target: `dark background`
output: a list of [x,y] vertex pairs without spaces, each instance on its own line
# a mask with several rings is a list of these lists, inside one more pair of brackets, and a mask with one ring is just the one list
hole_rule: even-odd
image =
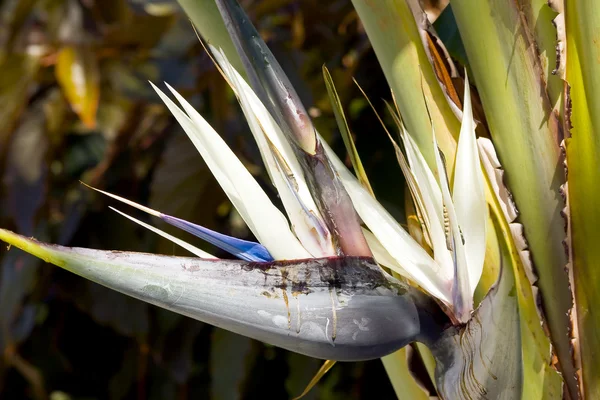
[[[202,49],[186,17],[173,1],[115,0],[0,0],[0,226],[25,235],[63,245],[185,255],[185,251],[107,209],[116,203],[80,185],[79,180],[165,212],[238,237],[249,238],[249,233],[200,157],[147,82],[169,82],[201,112],[229,144],[272,197],[276,198],[235,98]],[[300,394],[322,362],[241,337],[123,296],[12,249],[2,246],[0,264],[0,399],[185,399],[286,398]],[[380,111],[384,109],[382,98],[390,100],[389,90],[367,38],[349,0],[255,0],[242,3],[291,78],[320,131],[342,156],[344,152],[322,79],[321,66],[326,63],[332,73],[359,150],[377,196],[396,217],[403,219],[404,183],[391,146],[374,115],[352,81],[355,76]],[[336,365],[306,398],[323,399],[396,398],[380,360]],[[223,258],[227,255],[179,231],[177,235]],[[172,233],[176,232],[155,220],[150,222]]]

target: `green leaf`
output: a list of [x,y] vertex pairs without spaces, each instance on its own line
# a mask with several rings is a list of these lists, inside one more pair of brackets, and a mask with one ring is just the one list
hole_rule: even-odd
[[0,68],[2,72],[0,75],[0,103],[4,105],[0,109],[0,147],[6,148],[7,142],[21,112],[31,92],[31,88],[36,86],[34,79],[40,67],[40,62],[37,57],[11,54],[9,57],[3,58],[0,52]]
[[32,104],[29,109],[24,115],[21,123],[14,132],[8,145],[6,163],[3,178],[6,190],[6,207],[20,232],[27,235],[33,234],[36,218],[46,199],[48,172],[49,168],[47,160],[50,146],[48,135],[46,128],[47,119],[43,109],[49,102],[52,96],[46,96]]
[[28,318],[24,311],[24,306],[27,298],[32,294],[39,272],[41,264],[39,260],[21,251],[17,250],[4,256],[0,265],[0,351],[5,352],[10,351],[9,348],[14,346],[27,339],[29,332],[22,332],[18,329],[20,320]]
[[[479,144],[482,163],[487,171],[486,177],[488,182],[488,187],[494,188],[494,192],[487,197],[491,215],[501,216],[492,220],[491,225],[496,229],[488,229],[489,233],[494,233],[498,239],[499,247],[487,249],[486,260],[496,260],[500,266],[500,259],[506,267],[510,266],[514,273],[519,304],[519,312],[521,323],[521,344],[523,355],[523,365],[524,385],[522,399],[526,400],[541,399],[562,399],[563,391],[563,379],[553,366],[552,349],[549,338],[540,320],[537,287],[531,285],[531,276],[529,254],[528,250],[522,247],[523,240],[519,223],[515,222],[516,214],[510,200],[510,196],[502,182],[503,172],[497,162],[497,157],[489,139],[479,138]],[[490,270],[484,279],[489,280],[494,270]],[[504,247],[508,249],[510,257],[501,252]],[[477,289],[483,290],[482,284]],[[497,267],[496,278],[499,273]]]
[[543,300],[545,315],[558,358],[572,397],[576,397],[576,385],[570,351],[568,311],[571,307],[571,297],[564,269],[567,261],[562,242],[565,237],[564,224],[560,211],[563,207],[559,190],[564,181],[560,159],[559,143],[562,135],[560,123],[555,114],[547,92],[548,88],[540,70],[533,33],[524,22],[521,8],[515,3],[503,4],[490,0],[476,1],[454,0],[452,6],[482,103],[495,147],[505,171],[505,182],[512,192],[520,213],[520,218],[539,277],[539,286]]
[[431,127],[432,123],[436,133],[439,145],[447,158],[450,176],[452,174],[457,140],[460,128],[459,122],[448,103],[423,45],[421,35],[425,33],[418,25],[407,1],[384,0],[373,1],[365,0],[352,0],[353,4],[364,26],[391,89],[405,125],[425,157],[430,167],[435,167],[433,148],[431,141]]
[[597,166],[600,155],[600,115],[598,111],[600,106],[600,49],[598,45],[600,38],[600,4],[594,1],[582,2],[568,1],[566,6],[567,58],[567,81],[570,86],[572,137],[566,139],[566,150],[568,170],[568,211],[570,211],[570,266],[574,288],[575,308],[573,316],[576,339],[574,352],[577,362],[581,368],[581,390],[584,398],[591,399],[600,398],[600,319],[595,310],[600,300],[600,271],[598,264],[600,257],[600,248],[597,240],[600,235],[600,171]]

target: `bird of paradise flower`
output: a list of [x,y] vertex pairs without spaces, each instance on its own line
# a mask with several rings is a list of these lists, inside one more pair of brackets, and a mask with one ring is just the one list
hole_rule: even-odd
[[[188,243],[115,209],[118,213],[189,250],[199,258],[188,258],[124,252],[111,252],[49,245],[0,229],[0,239],[81,276],[147,302],[274,345],[317,358],[345,361],[379,358],[417,340],[429,345],[438,361],[438,385],[464,374],[464,364],[481,362],[465,356],[464,346],[493,360],[495,337],[504,334],[506,341],[518,336],[518,316],[498,321],[489,320],[483,335],[488,310],[515,306],[506,296],[511,287],[510,278],[498,283],[474,312],[473,294],[481,275],[485,254],[487,208],[468,85],[465,81],[465,100],[451,191],[443,157],[432,134],[435,164],[432,170],[393,109],[404,151],[392,139],[423,229],[424,246],[412,238],[348,169],[320,137],[288,79],[239,6],[222,1],[217,2],[244,65],[249,82],[236,71],[223,52],[209,45],[212,56],[238,99],[271,180],[283,203],[286,216],[275,206],[257,182],[214,129],[181,95],[167,85],[180,107],[154,85],[155,90],[173,114],[259,243],[234,238],[159,212],[108,192],[98,191],[202,238],[236,257],[240,260],[221,260]],[[508,393],[506,382],[521,379],[510,371],[501,371],[488,381],[478,376],[474,391]],[[455,339],[463,323],[475,340],[458,343]],[[402,276],[401,280],[391,276],[382,266]],[[476,326],[470,325],[474,313],[480,313]]]

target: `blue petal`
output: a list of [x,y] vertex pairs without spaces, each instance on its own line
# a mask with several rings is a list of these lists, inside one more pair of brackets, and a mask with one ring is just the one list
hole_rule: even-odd
[[199,225],[174,217],[163,214],[159,217],[169,224],[186,231],[218,247],[243,260],[257,262],[267,262],[274,261],[274,259],[263,245],[258,243],[239,239],[216,232]]

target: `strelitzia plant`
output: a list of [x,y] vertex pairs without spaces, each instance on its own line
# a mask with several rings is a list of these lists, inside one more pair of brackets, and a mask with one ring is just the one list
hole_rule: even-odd
[[[231,1],[217,3],[243,64],[249,83],[232,65],[223,51],[209,44],[211,54],[238,99],[273,184],[281,199],[288,218],[277,209],[250,173],[203,117],[169,85],[181,108],[156,86],[155,90],[174,115],[259,243],[229,237],[173,216],[166,215],[110,193],[101,192],[197,236],[232,254],[242,261],[222,260],[120,211],[115,211],[188,249],[197,259],[67,248],[38,243],[3,230],[0,237],[11,244],[98,283],[165,308],[268,343],[314,357],[339,361],[363,360],[383,357],[417,340],[430,347],[438,359],[439,391],[452,397],[455,389],[444,385],[463,373],[459,367],[473,363],[461,355],[463,345],[451,339],[461,331],[451,327],[469,322],[473,313],[473,295],[483,269],[487,208],[467,82],[465,107],[451,194],[443,153],[434,151],[435,169],[431,170],[421,152],[404,127],[399,115],[394,112],[406,156],[394,142],[426,235],[425,248],[410,236],[374,198],[365,176],[361,185],[319,136],[291,84],[241,8]],[[482,376],[480,389],[490,393],[507,393],[521,377],[499,372],[488,376],[505,376],[500,385]],[[478,312],[484,320],[495,307],[494,296]],[[477,349],[493,361],[492,347]],[[479,338],[479,342],[497,343],[493,335]],[[403,278],[395,278],[380,267],[385,266]],[[512,338],[510,322],[501,331]],[[329,81],[332,97],[337,93]],[[433,149],[438,147],[432,134]],[[469,343],[469,352],[477,350]]]
[[[599,52],[586,46],[586,39],[600,33],[598,6],[576,4],[554,20],[559,32],[557,73],[569,81],[573,95],[545,82],[535,44],[554,51],[555,37],[536,24],[535,31],[521,8],[490,1],[452,3],[481,100],[492,139],[476,139],[469,83],[465,76],[462,98],[452,78],[460,76],[416,0],[372,2],[353,0],[393,91],[394,104],[389,107],[403,148],[390,136],[411,195],[415,222],[408,233],[375,199],[349,131],[330,76],[324,74],[334,109],[356,176],[340,161],[317,132],[287,77],[239,5],[234,0],[180,0],[206,42],[218,67],[236,95],[261,154],[267,172],[282,201],[287,218],[272,202],[221,138],[181,95],[169,87],[179,106],[157,87],[157,92],[187,134],[259,243],[232,238],[110,194],[105,194],[209,241],[241,260],[221,260],[154,227],[118,211],[134,221],[188,249],[197,259],[60,247],[41,243],[1,229],[0,238],[45,260],[101,284],[156,305],[268,343],[317,358],[342,361],[382,358],[396,387],[407,387],[397,368],[407,368],[393,356],[408,343],[423,343],[435,359],[434,383],[441,398],[474,398],[539,399],[598,395],[597,364],[593,357],[596,319],[590,314],[594,283],[576,285],[587,272],[592,276],[595,247],[587,242],[598,214],[594,196],[583,195],[596,179],[594,125],[597,118],[590,112],[597,103],[594,58]],[[565,255],[557,194],[561,181],[557,174],[561,120],[575,122],[580,134],[565,146],[573,184],[562,189],[568,198],[570,252]],[[567,277],[575,287],[574,330],[569,336],[565,313],[572,309]],[[522,214],[518,222],[516,207],[503,179],[507,179]],[[545,305],[543,312],[537,306],[538,285]],[[569,277],[562,271],[568,257],[572,266]],[[486,26],[482,38],[473,20]],[[541,323],[546,320],[553,345]],[[539,283],[533,271],[532,257],[536,262]],[[427,351],[417,345],[427,365]],[[565,11],[559,1],[552,4],[559,11]],[[580,347],[590,349],[590,356],[578,351]]]

